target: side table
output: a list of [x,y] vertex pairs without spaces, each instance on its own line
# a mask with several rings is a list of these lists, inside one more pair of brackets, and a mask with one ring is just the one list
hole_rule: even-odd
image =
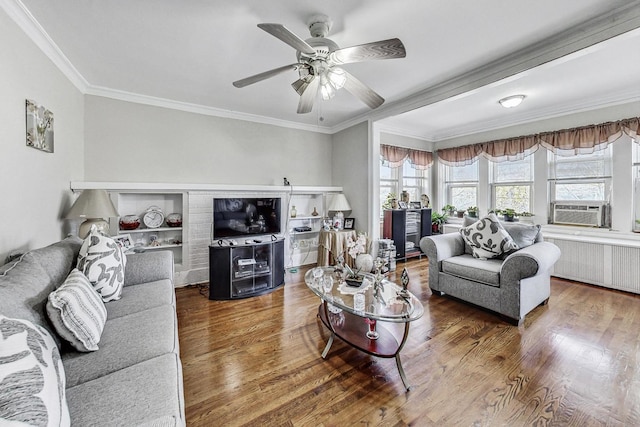
[[354,259],[348,254],[347,241],[350,236],[354,241],[357,237],[355,230],[331,230],[329,231],[321,230],[319,235],[317,265],[320,266],[324,266],[335,265],[336,259],[340,254],[344,254],[345,261],[350,267],[354,267]]

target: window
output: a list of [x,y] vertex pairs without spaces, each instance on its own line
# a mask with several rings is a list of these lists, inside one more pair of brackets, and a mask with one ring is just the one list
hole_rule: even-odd
[[492,172],[492,206],[497,209],[504,209],[509,208],[514,210],[519,213],[526,212],[533,212],[532,199],[533,201],[533,156],[529,156],[524,159],[515,161],[510,161],[498,163],[490,163]]
[[451,166],[443,165],[442,170],[444,178],[444,189],[445,199],[443,205],[449,204],[454,206],[460,210],[466,209],[471,206],[477,206],[478,180],[478,163],[477,161],[470,165],[460,166]]
[[610,145],[605,149],[589,154],[578,154],[565,157],[555,154],[549,153],[550,160],[549,164],[550,190],[549,197],[550,201],[599,201],[606,203],[610,198],[612,156],[612,150]]
[[382,161],[380,167],[380,201],[383,206],[382,209],[386,208],[385,204],[388,194],[395,194],[399,201],[402,191],[407,191],[410,195],[410,201],[420,201],[422,194],[429,194],[428,169],[424,170],[420,170],[413,168],[409,161],[405,160],[402,166],[397,168],[391,168]]

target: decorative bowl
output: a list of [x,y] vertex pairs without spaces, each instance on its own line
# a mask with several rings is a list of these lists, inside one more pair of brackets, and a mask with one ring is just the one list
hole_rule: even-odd
[[182,225],[182,215],[179,213],[172,213],[166,216],[166,223],[168,227],[181,227]]
[[140,225],[140,220],[138,216],[136,215],[126,215],[122,217],[121,218],[119,222],[120,229],[125,230],[132,230],[137,229]]

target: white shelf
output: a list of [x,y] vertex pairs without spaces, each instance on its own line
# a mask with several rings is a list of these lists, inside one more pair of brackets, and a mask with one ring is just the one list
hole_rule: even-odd
[[157,250],[173,248],[182,247],[182,244],[162,244],[164,245],[156,246],[137,246],[127,251],[128,252],[135,252],[136,249],[153,250]]
[[121,229],[119,230],[122,234],[135,233],[159,232],[172,231],[180,231],[184,228],[180,227],[160,227],[158,228],[140,228],[132,230],[125,230]]
[[301,232],[295,231],[291,231],[289,234],[293,236],[294,235],[301,235],[312,234],[316,234],[320,232],[320,230],[311,230],[309,231],[305,231]]
[[289,217],[290,222],[291,221],[300,220],[321,220],[322,218],[323,217],[319,215],[317,216],[301,216],[299,215],[295,217]]

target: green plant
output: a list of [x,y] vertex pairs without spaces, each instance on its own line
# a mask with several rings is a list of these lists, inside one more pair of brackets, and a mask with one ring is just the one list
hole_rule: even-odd
[[397,197],[395,193],[388,193],[385,201],[382,205],[382,208],[385,209],[392,209],[392,203],[393,199],[397,199]]
[[443,213],[444,212],[452,213],[456,210],[455,206],[448,204],[442,208]]
[[446,222],[448,217],[446,214],[441,214],[436,212],[432,212],[432,217],[431,215],[432,223],[433,224],[435,224],[440,225]]
[[470,217],[477,217],[478,213],[478,208],[475,206],[471,206],[467,208],[467,212]]
[[501,210],[501,213],[506,216],[511,217],[515,216],[517,215],[514,209],[508,208]]

